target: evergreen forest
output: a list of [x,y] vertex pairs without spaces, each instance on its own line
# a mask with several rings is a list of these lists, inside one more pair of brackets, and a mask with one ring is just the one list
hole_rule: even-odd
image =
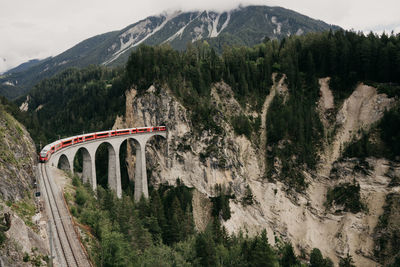
[[[265,159],[267,166],[272,166],[274,157],[282,159],[282,175],[278,179],[301,193],[308,187],[301,170],[316,168],[324,130],[316,110],[319,93],[318,78],[331,76],[330,86],[336,102],[340,103],[351,94],[358,83],[362,82],[376,86],[380,91],[396,98],[400,93],[400,35],[388,34],[379,35],[340,30],[321,33],[312,33],[302,36],[292,36],[279,41],[266,39],[261,43],[252,47],[225,47],[220,55],[205,42],[196,45],[188,44],[186,51],[177,51],[167,45],[153,46],[139,46],[130,56],[125,68],[112,69],[95,65],[84,69],[69,69],[37,84],[29,94],[29,112],[20,112],[17,107],[25,101],[26,97],[20,98],[13,104],[1,99],[9,112],[26,125],[36,144],[47,144],[61,137],[111,128],[117,115],[123,115],[125,111],[125,91],[134,86],[141,95],[153,84],[158,88],[169,88],[177,99],[190,111],[192,121],[196,121],[199,137],[204,130],[218,135],[225,132],[216,121],[219,112],[210,100],[210,91],[212,84],[223,81],[231,87],[239,103],[259,112],[272,84],[271,73],[285,74],[289,90],[288,100],[278,97],[272,102],[266,121],[268,129],[266,145],[272,149]],[[80,223],[88,227],[88,234],[85,240],[89,248],[91,259],[99,266],[299,266],[309,262],[309,266],[333,266],[332,260],[323,257],[318,248],[314,249],[308,259],[303,255],[295,255],[293,246],[277,239],[278,247],[271,247],[265,231],[251,238],[245,232],[230,236],[221,225],[221,221],[229,219],[229,199],[234,197],[221,191],[213,201],[213,219],[204,232],[195,232],[191,202],[193,192],[178,181],[178,187],[163,185],[151,189],[151,198],[134,204],[131,188],[126,190],[122,199],[118,199],[109,189],[100,187],[95,193],[75,177],[76,194],[68,197],[72,213]],[[370,131],[381,139],[377,145],[366,132],[361,140],[349,145],[344,155],[348,157],[364,157],[382,155],[392,159],[400,156],[400,112],[398,106],[387,112],[381,121]],[[228,118],[237,134],[254,141],[261,123],[244,115],[233,119]],[[336,188],[329,192],[330,201],[348,193],[355,198],[359,197],[359,187],[346,184],[341,188]],[[342,199],[348,211],[360,211],[363,207],[359,204],[349,203]],[[353,266],[353,258],[349,255],[341,260],[340,266]],[[273,168],[268,168],[264,179],[273,179]],[[253,203],[250,196],[246,203]]]

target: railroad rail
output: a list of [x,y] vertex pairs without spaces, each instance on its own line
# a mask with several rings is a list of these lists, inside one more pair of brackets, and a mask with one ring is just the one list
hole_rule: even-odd
[[42,178],[43,189],[42,189],[44,196],[47,200],[49,210],[48,213],[51,221],[50,226],[52,228],[51,224],[55,226],[55,238],[54,238],[58,259],[61,266],[76,267],[85,266],[91,266],[91,265],[84,252],[77,236],[67,208],[64,203],[62,192],[59,191],[53,181],[49,177],[46,164],[39,164],[39,174]]

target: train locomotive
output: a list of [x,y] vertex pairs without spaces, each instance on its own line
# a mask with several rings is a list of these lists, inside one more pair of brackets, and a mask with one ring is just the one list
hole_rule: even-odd
[[58,140],[45,146],[39,154],[39,160],[42,164],[48,161],[52,154],[66,147],[76,144],[104,138],[125,135],[131,135],[143,133],[154,132],[159,132],[166,131],[166,126],[158,126],[154,127],[149,127],[133,128],[113,130],[84,134],[76,136],[69,137],[64,139]]

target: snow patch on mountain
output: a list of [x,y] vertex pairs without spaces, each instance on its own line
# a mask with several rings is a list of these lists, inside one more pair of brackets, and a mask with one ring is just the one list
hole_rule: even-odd
[[282,23],[277,22],[277,18],[274,16],[271,17],[271,21],[275,26],[276,24],[277,28],[273,30],[274,34],[281,34],[281,31]]
[[192,39],[192,43],[201,39],[202,39],[204,31],[204,24],[199,27],[195,27],[193,30],[193,32],[192,37],[194,34],[194,37]]
[[14,86],[16,85],[14,83],[9,81],[5,81],[4,83],[3,81],[3,85]]
[[212,23],[212,29],[209,35],[209,37],[214,38],[212,37],[216,37],[220,34],[219,33],[217,29],[217,27],[219,22],[220,16],[223,14],[218,14],[216,18]]
[[[150,19],[146,19],[146,20],[129,29],[120,35],[120,49],[114,53],[112,57],[108,60],[102,63],[106,65],[112,62],[129,49],[130,49],[140,44],[160,30],[165,26],[167,22],[171,20],[182,12],[178,11],[171,14],[160,15],[164,19],[162,23],[153,30],[147,26],[152,23]],[[129,40],[125,42],[124,41],[128,35],[129,36]]]
[[191,17],[189,22],[186,24],[185,24],[182,22],[179,23],[185,25],[179,29],[176,33],[171,36],[162,43],[164,43],[172,41],[177,38],[181,38],[183,33],[187,26],[191,24],[194,20],[198,19],[200,15],[200,13],[195,17],[193,18]]
[[218,31],[218,35],[226,28],[230,21],[231,16],[231,12],[227,12],[227,18],[221,28],[219,32]]
[[304,34],[304,32],[300,27],[295,34],[298,36]]

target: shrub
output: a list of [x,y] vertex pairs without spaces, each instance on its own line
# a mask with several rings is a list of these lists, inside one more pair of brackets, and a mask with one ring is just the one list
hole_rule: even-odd
[[344,205],[344,211],[349,211],[353,213],[359,212],[365,209],[364,205],[360,200],[360,188],[359,184],[344,183],[334,187],[333,189],[329,189],[327,193],[327,197],[326,206],[329,207],[334,203],[338,205]]
[[233,117],[231,120],[232,125],[236,134],[241,135],[245,135],[249,139],[252,131],[252,127],[249,119],[243,114],[241,114],[241,115]]
[[81,206],[86,203],[86,200],[87,202],[89,195],[88,197],[87,193],[84,188],[80,187],[78,187],[76,191],[76,197],[75,195],[76,203]]
[[0,231],[0,245],[1,245],[5,242],[6,238],[6,236],[4,232],[2,231]]

